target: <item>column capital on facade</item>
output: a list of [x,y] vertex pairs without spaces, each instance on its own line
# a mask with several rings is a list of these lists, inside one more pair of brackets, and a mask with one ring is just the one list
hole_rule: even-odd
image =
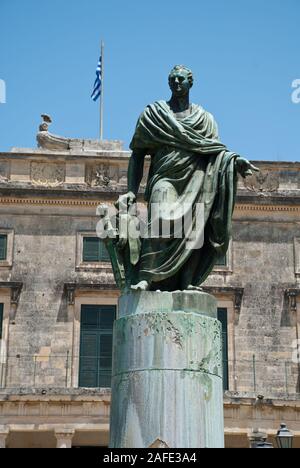
[[75,430],[74,429],[64,428],[56,428],[54,431],[55,436],[57,440],[57,448],[72,448],[72,440],[74,436],[75,432]]
[[[67,429],[61,428],[57,428],[54,430],[56,438],[57,437],[59,436],[66,437],[73,437],[75,433],[75,429],[71,429],[65,428]],[[0,431],[1,433],[1,429]]]
[[0,448],[6,448],[6,441],[10,431],[9,432],[9,428],[6,426],[1,426],[0,424]]

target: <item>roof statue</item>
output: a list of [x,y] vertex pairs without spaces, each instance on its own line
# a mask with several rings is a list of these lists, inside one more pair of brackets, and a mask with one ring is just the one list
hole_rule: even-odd
[[56,135],[49,132],[49,127],[52,122],[52,118],[46,114],[41,115],[43,122],[39,125],[39,130],[37,134],[37,139],[38,147],[44,150],[60,152],[71,151],[111,151],[122,150],[122,142],[113,140],[101,140],[84,139],[68,138]]

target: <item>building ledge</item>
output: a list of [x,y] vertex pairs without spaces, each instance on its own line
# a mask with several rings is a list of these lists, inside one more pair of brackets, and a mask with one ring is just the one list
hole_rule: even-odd
[[270,395],[265,396],[257,394],[253,392],[231,392],[227,391],[224,395],[224,406],[236,406],[241,405],[262,407],[265,406],[282,406],[280,407],[289,406],[296,407],[300,409],[300,394],[297,393],[288,395],[284,393],[278,393]]
[[42,388],[26,387],[28,388],[4,388],[0,389],[0,402],[13,401],[79,401],[100,401],[110,403],[111,393],[111,388]]
[[[39,388],[31,387],[17,387],[13,388],[4,388],[0,389],[0,401],[27,400],[27,401],[41,399],[52,400],[62,399],[66,401],[81,400],[85,400],[89,399],[97,401],[106,401],[110,402],[111,394],[111,388],[72,388],[55,387],[49,388],[43,387]],[[300,408],[300,394],[293,394],[287,395],[283,393],[279,393],[267,396],[258,395],[253,392],[234,392],[226,391],[224,394],[224,405],[242,405],[261,406],[265,405],[278,406],[296,406]]]

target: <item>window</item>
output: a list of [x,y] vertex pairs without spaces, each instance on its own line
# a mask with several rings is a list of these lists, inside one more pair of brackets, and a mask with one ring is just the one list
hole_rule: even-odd
[[81,270],[85,271],[89,270],[94,271],[100,271],[104,268],[108,268],[108,265],[104,265],[104,263],[110,263],[110,257],[107,249],[105,244],[102,239],[98,238],[95,231],[85,231],[83,232],[77,232],[76,243],[76,262],[75,266],[76,270]]
[[5,261],[7,258],[7,235],[4,234],[0,234],[0,261]]
[[3,304],[0,304],[0,340],[2,340],[3,328]]
[[10,268],[12,267],[13,259],[13,254],[14,236],[14,232],[13,230],[5,229],[0,229],[0,268]]
[[104,242],[100,239],[96,237],[83,237],[83,262],[89,263],[92,262],[109,262],[110,258]]
[[228,390],[229,388],[229,375],[228,370],[229,366],[228,359],[228,326],[227,309],[222,308],[218,308],[218,312],[217,316],[222,325],[222,335],[223,367],[223,387],[224,391]]
[[214,272],[219,273],[231,274],[233,271],[233,243],[231,239],[229,243],[228,249],[225,255],[220,256],[216,261],[214,268]]
[[218,258],[217,262],[214,264],[217,266],[227,266],[227,254],[223,255],[223,256]]
[[113,325],[116,315],[116,306],[83,305],[81,309],[81,326],[80,349],[79,372],[79,386],[91,388],[100,387],[108,388],[111,387],[112,357],[112,339]]

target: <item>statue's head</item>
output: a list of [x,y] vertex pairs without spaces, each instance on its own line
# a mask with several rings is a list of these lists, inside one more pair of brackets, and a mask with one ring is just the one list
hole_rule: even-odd
[[188,68],[182,65],[176,65],[171,71],[169,75],[169,85],[171,90],[173,94],[180,97],[188,93],[193,85],[193,75],[192,71]]

